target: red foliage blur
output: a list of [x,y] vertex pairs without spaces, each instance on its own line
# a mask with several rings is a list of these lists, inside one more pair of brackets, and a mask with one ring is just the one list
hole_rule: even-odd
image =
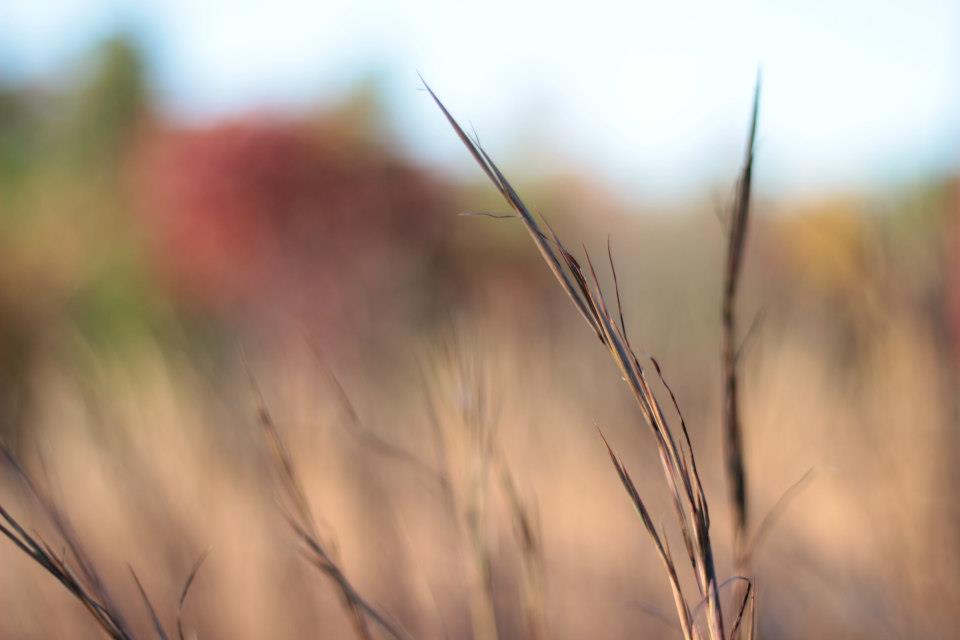
[[330,126],[264,119],[248,119],[202,129],[166,131],[148,138],[137,165],[137,190],[147,237],[163,279],[181,303],[207,310],[224,311],[278,309],[314,321],[342,317],[347,321],[358,314],[387,313],[408,292],[403,287],[432,273],[441,249],[442,230],[451,213],[447,189],[438,179],[380,146],[366,144]]

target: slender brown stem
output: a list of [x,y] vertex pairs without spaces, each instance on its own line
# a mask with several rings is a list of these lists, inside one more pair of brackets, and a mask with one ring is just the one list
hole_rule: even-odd
[[757,125],[760,91],[760,80],[758,76],[754,94],[752,114],[744,163],[738,181],[736,195],[729,223],[726,259],[724,272],[721,317],[721,361],[723,384],[722,441],[732,520],[735,571],[742,575],[749,575],[748,567],[744,566],[747,558],[745,547],[748,537],[747,532],[749,515],[740,408],[740,395],[737,365],[738,345],[736,304],[749,223],[750,204],[755,138]]
[[276,426],[257,382],[244,357],[244,364],[257,405],[257,412],[261,428],[272,450],[274,463],[280,479],[288,509],[285,513],[289,524],[304,545],[307,558],[316,567],[337,587],[344,606],[349,615],[357,636],[361,640],[373,640],[368,620],[371,620],[387,634],[396,640],[406,640],[410,636],[365,599],[349,580],[320,536],[301,481],[289,451]]

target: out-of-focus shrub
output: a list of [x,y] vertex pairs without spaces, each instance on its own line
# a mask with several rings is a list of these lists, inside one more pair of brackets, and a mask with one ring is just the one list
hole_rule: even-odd
[[285,312],[324,328],[341,320],[349,325],[370,314],[393,315],[416,290],[428,292],[441,251],[443,226],[452,213],[447,188],[434,176],[380,147],[358,144],[353,137],[339,132],[336,127],[269,118],[249,118],[197,130],[165,130],[147,140],[137,166],[139,202],[146,238],[162,279],[181,303],[208,311]]

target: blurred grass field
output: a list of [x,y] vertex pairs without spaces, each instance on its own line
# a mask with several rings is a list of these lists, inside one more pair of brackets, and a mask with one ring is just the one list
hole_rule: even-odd
[[[261,114],[189,127],[167,119],[152,102],[135,45],[118,38],[95,52],[72,83],[0,87],[0,434],[67,515],[137,635],[150,636],[150,619],[128,572],[133,567],[165,622],[173,619],[181,587],[198,555],[209,549],[183,616],[198,638],[351,637],[353,630],[335,590],[302,556],[277,504],[278,489],[246,369],[252,373],[297,466],[320,532],[357,588],[417,638],[474,637],[476,607],[489,606],[499,639],[534,637],[529,618],[539,616],[544,638],[680,637],[666,581],[597,436],[598,425],[623,456],[653,513],[677,540],[653,447],[612,367],[538,261],[518,221],[456,214],[503,210],[491,188],[420,166],[391,144],[372,88],[362,86],[341,104],[305,114]],[[760,517],[811,468],[811,477],[775,519],[755,557],[760,638],[950,638],[960,600],[957,400],[960,324],[960,186],[953,176],[932,176],[900,190],[756,201],[741,293],[744,333],[741,384],[749,499]],[[595,256],[605,253],[609,234],[632,339],[660,360],[685,412],[714,516],[713,532],[721,574],[733,571],[720,450],[720,294],[728,188],[690,198],[668,213],[615,197],[584,172],[533,178],[506,160],[515,184],[565,238],[580,238]],[[10,543],[0,545],[0,638],[101,637],[81,606]],[[0,475],[0,503],[58,548],[63,545],[12,474]],[[483,580],[470,556],[479,543],[489,561],[492,603],[477,603]],[[537,565],[517,528],[518,503],[532,522]],[[497,443],[492,460],[477,447],[477,432]],[[449,494],[435,485],[441,470],[449,481]]]

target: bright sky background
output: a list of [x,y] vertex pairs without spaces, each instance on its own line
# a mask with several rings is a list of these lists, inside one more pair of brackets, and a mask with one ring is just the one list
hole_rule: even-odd
[[755,71],[762,65],[764,85],[759,154],[761,189],[787,191],[884,187],[960,167],[960,0],[719,1],[657,2],[618,0],[509,2],[288,0],[203,2],[196,0],[1,0],[0,5],[0,70],[9,76],[37,77],[63,66],[100,37],[123,28],[144,38],[161,101],[173,112],[190,119],[214,117],[269,105],[285,108],[307,105],[344,90],[353,78],[374,72],[385,78],[393,121],[414,154],[466,171],[468,158],[419,87],[419,70],[460,118],[473,124],[490,151],[516,172],[521,160],[549,170],[575,161],[618,187],[638,193],[671,197],[732,177],[743,144]]

